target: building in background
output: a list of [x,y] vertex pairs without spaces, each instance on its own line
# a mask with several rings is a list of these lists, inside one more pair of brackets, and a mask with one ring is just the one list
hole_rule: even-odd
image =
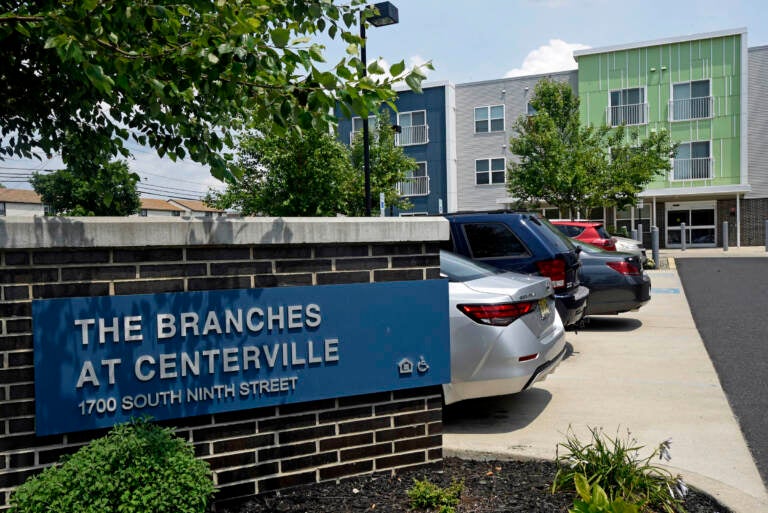
[[218,217],[226,215],[225,211],[207,206],[204,202],[198,200],[171,198],[166,201],[173,206],[181,209],[184,211],[180,215],[195,217]]
[[[456,164],[455,139],[453,131],[456,125],[454,119],[454,85],[444,81],[443,83],[423,84],[423,93],[416,93],[406,88],[400,88],[395,102],[397,113],[386,106],[396,133],[395,144],[403,148],[405,154],[415,160],[417,165],[398,186],[401,195],[410,201],[412,208],[406,211],[392,209],[392,215],[432,215],[456,210],[455,168]],[[339,110],[338,139],[350,146],[356,133],[362,131],[362,117],[342,118]],[[374,137],[375,116],[370,116],[369,123],[371,127],[371,137]],[[374,207],[378,204],[378,198],[372,198]]]
[[45,208],[40,197],[36,192],[32,190],[0,188],[0,217],[5,216],[42,216],[46,215]]
[[662,247],[680,247],[682,222],[685,226],[686,243],[690,246],[712,247],[722,244],[721,222],[728,220],[734,231],[735,243],[739,244],[744,221],[741,210],[752,190],[748,162],[748,58],[746,29],[738,29],[577,51],[574,55],[578,63],[578,91],[580,99],[582,123],[595,125],[628,126],[643,138],[656,130],[667,129],[679,147],[672,157],[672,171],[650,183],[640,197],[643,201],[643,207],[615,213],[615,224],[642,225],[645,241],[649,241],[650,225],[658,225]]
[[140,210],[138,215],[142,217],[153,216],[169,216],[178,217],[185,213],[187,210],[172,204],[167,200],[151,198],[141,198]]
[[[508,165],[515,157],[508,148],[513,126],[518,117],[534,114],[529,102],[537,83],[545,78],[569,83],[574,91],[578,94],[577,70],[554,73],[514,77],[461,84],[456,84],[456,117],[457,189],[457,211],[493,210],[510,207],[516,200],[510,196],[506,188],[506,172]],[[548,215],[558,217],[556,209],[549,209]]]

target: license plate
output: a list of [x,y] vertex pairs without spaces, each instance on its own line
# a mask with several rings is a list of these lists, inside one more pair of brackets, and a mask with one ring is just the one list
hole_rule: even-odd
[[550,312],[550,308],[547,299],[543,298],[538,300],[540,314],[542,320],[547,318],[549,316]]

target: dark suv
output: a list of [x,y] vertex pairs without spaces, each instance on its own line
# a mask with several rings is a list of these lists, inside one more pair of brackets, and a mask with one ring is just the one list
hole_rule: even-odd
[[558,312],[566,326],[578,323],[585,314],[588,289],[580,285],[578,274],[580,264],[578,250],[568,238],[562,234],[540,215],[526,212],[493,212],[489,213],[458,213],[445,215],[450,223],[452,251],[506,270],[527,274],[538,274],[550,278],[554,289]]

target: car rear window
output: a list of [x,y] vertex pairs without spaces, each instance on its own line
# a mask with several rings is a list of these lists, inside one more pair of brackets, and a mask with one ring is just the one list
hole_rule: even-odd
[[501,223],[487,222],[489,223],[465,223],[463,227],[470,249],[473,258],[519,257],[529,254],[527,249],[513,232],[505,225]]
[[535,215],[532,215],[527,218],[535,226],[541,227],[541,229],[537,230],[542,236],[544,238],[556,248],[559,253],[566,253],[575,250],[575,247],[569,237],[564,234],[546,219]]
[[440,272],[453,282],[463,282],[497,274],[500,272],[498,269],[480,262],[473,261],[447,251],[440,251]]
[[566,236],[571,237],[576,237],[581,234],[584,230],[584,228],[579,226],[567,225],[557,224],[553,224],[553,226]]
[[595,227],[596,231],[600,238],[607,239],[611,238],[611,236],[605,229],[602,225],[600,225]]

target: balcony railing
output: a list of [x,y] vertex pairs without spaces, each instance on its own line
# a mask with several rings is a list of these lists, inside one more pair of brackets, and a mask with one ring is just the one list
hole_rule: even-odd
[[397,191],[402,196],[424,196],[430,193],[430,186],[429,176],[419,176],[417,177],[410,177],[397,184]]
[[[361,127],[360,129],[351,131],[350,134],[350,146],[354,144],[355,137],[363,138],[363,131]],[[373,122],[369,128],[369,141],[375,140],[377,136],[378,130]]]
[[401,127],[401,132],[396,134],[396,146],[405,146],[423,144],[428,143],[428,125],[418,125],[416,126],[405,126]]
[[648,123],[648,103],[641,103],[639,104],[632,104],[617,106],[609,106],[606,113],[607,119],[608,126],[633,125],[639,125]]
[[672,180],[676,181],[683,180],[704,180],[713,178],[713,159],[710,157],[705,157],[701,158],[695,158],[685,159],[675,158],[673,163]]
[[709,96],[707,97],[702,97],[686,99],[670,100],[669,107],[670,121],[681,121],[695,119],[703,119],[713,117],[713,98]]

